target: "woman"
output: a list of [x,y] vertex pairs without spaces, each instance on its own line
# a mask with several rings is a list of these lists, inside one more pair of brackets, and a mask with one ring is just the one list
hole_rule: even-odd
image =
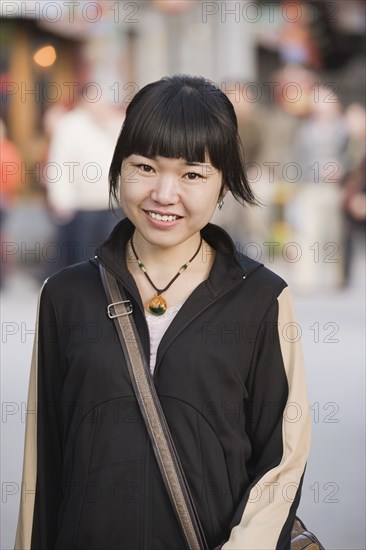
[[221,207],[228,190],[242,203],[256,204],[245,175],[234,109],[225,95],[213,84],[199,77],[173,76],[143,87],[130,103],[111,163],[110,188],[126,215],[98,251],[95,259],[64,269],[46,281],[41,293],[39,320],[30,385],[29,408],[37,401],[38,422],[27,426],[23,494],[15,548],[25,549],[183,550],[186,545],[164,485],[137,403],[114,325],[105,312],[108,304],[99,274],[99,262],[116,277],[130,302],[143,349],[210,549],[288,549],[309,447],[309,418],[300,345],[286,283],[262,265],[238,253],[227,233],[209,222],[216,206]]

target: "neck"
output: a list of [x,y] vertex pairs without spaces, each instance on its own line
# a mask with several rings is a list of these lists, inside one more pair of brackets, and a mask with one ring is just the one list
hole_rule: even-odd
[[[173,246],[166,246],[158,245],[148,242],[136,229],[132,237],[135,250],[138,257],[144,265],[148,273],[160,272],[163,271],[167,273],[178,271],[182,265],[188,262],[198,249],[201,237],[200,232],[195,233],[190,238],[183,242]],[[194,259],[190,267],[190,271],[193,266],[201,264],[201,250]]]

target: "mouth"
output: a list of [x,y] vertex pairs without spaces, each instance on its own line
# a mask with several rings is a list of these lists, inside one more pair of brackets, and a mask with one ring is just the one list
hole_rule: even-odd
[[154,211],[152,211],[144,210],[144,211],[148,216],[154,220],[162,222],[172,222],[177,221],[177,220],[182,218],[183,217],[175,214],[165,214]]

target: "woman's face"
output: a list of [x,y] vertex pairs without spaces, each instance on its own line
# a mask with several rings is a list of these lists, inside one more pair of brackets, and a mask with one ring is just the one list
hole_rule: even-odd
[[204,163],[189,163],[184,159],[177,159],[158,156],[153,158],[149,158],[133,153],[122,162],[120,199],[122,209],[126,215],[145,239],[152,244],[162,246],[173,246],[185,241],[195,234],[209,222],[215,209],[220,192],[222,181],[222,174],[211,165],[209,159]]

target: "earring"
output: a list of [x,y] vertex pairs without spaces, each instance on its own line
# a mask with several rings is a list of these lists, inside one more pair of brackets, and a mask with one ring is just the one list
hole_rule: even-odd
[[218,208],[218,210],[221,210],[224,204],[224,203],[223,199],[221,199],[217,202]]

